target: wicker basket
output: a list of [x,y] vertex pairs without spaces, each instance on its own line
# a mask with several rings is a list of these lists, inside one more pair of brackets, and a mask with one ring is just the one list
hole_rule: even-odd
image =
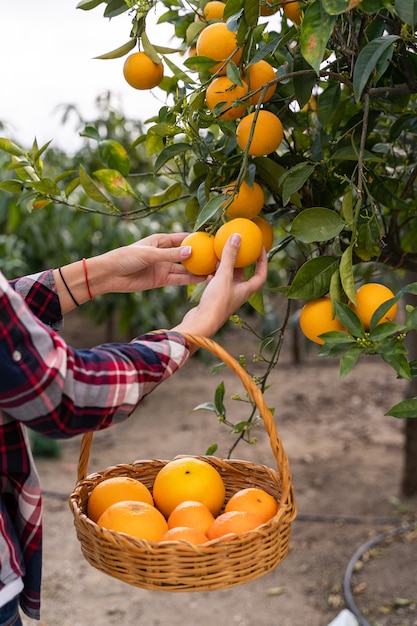
[[69,499],[78,538],[85,558],[91,565],[105,573],[134,586],[152,590],[169,591],[208,591],[236,586],[253,580],[271,571],[286,557],[289,546],[291,523],[297,515],[288,460],[277,432],[272,415],[265,402],[262,393],[245,371],[227,352],[212,340],[196,336],[184,335],[188,342],[204,348],[216,355],[238,375],[248,393],[257,406],[270,440],[271,449],[277,464],[277,470],[240,460],[226,460],[211,456],[199,456],[218,470],[226,486],[226,500],[238,490],[248,487],[261,487],[274,496],[279,504],[277,513],[274,518],[257,529],[228,541],[214,540],[197,547],[182,541],[174,541],[158,543],[135,539],[124,534],[101,528],[86,516],[87,501],[95,485],[101,481],[114,476],[129,476],[139,479],[151,490],[157,473],[168,462],[160,460],[143,460],[111,467],[86,477],[86,473],[92,437],[92,432],[84,435],[82,440],[78,468],[78,481]]

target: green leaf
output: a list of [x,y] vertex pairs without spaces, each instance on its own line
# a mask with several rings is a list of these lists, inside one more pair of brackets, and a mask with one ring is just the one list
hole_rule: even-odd
[[417,0],[395,0],[395,6],[396,12],[399,18],[404,22],[414,28],[417,22]]
[[351,245],[343,253],[340,262],[340,268],[339,268],[341,284],[344,291],[349,300],[354,304],[356,304],[356,298],[354,278],[353,273],[352,256],[353,250]]
[[224,196],[220,195],[212,197],[203,207],[198,216],[198,218],[195,224],[194,229],[196,231],[202,228],[205,224],[211,220],[222,207],[224,203]]
[[363,325],[360,320],[356,314],[349,306],[344,303],[340,302],[335,302],[336,315],[340,322],[354,338],[365,338],[365,331]]
[[342,205],[342,214],[347,224],[350,225],[353,223],[353,198],[352,189],[350,185],[343,196]]
[[262,315],[264,315],[265,312],[263,295],[262,290],[257,290],[257,291],[253,293],[250,297],[248,301],[250,305],[256,312]]
[[315,1],[306,8],[303,20],[301,24],[300,44],[303,57],[316,72],[318,75],[325,52],[326,47],[333,30],[336,18],[330,15],[324,10],[320,1]]
[[224,404],[225,386],[223,380],[217,387],[215,391],[214,403],[215,403],[216,410],[219,416],[224,417],[225,417],[226,413],[226,410]]
[[386,363],[387,363],[397,372],[398,376],[407,380],[411,380],[412,377],[409,363],[406,357],[407,351],[402,342],[396,338],[390,338],[381,343],[376,346],[375,352],[381,356]]
[[330,281],[333,273],[337,268],[339,263],[337,257],[327,256],[322,256],[310,260],[303,264],[296,274],[293,282],[289,288],[286,295],[291,299],[310,300],[318,298],[326,294],[329,290]]
[[314,171],[316,167],[306,162],[302,162],[294,166],[283,175],[279,181],[279,184],[282,184],[282,201],[284,206],[288,203],[293,193],[299,190],[305,183]]
[[11,193],[20,193],[23,191],[24,187],[23,183],[21,181],[13,179],[9,179],[2,182],[0,182],[0,190],[3,191]]
[[88,10],[90,10],[96,7],[101,4],[105,4],[105,0],[81,0],[76,6],[77,9]]
[[[400,38],[395,35],[387,35],[375,39],[368,43],[361,51],[356,62],[353,75],[353,85],[356,102],[360,101],[363,91],[371,76],[377,67],[382,58],[384,65],[387,65],[389,60],[392,56],[395,42]],[[384,73],[380,67],[378,74]]]
[[324,10],[330,15],[339,15],[347,11],[350,1],[351,0],[321,0]]
[[22,156],[24,153],[20,147],[16,144],[10,140],[6,138],[0,138],[0,150],[4,151],[5,152],[14,156]]
[[106,205],[109,201],[107,197],[102,193],[97,185],[94,181],[88,174],[81,164],[79,169],[80,175],[80,182],[82,186],[88,197],[95,201]]
[[114,140],[104,140],[99,143],[99,154],[104,163],[111,169],[115,169],[123,175],[125,176],[129,173],[131,165],[127,151],[120,143]]
[[357,347],[352,347],[341,357],[340,362],[340,367],[339,374],[341,378],[345,377],[353,368],[357,362],[362,352],[361,348]]
[[162,167],[168,162],[172,159],[181,154],[188,151],[190,149],[190,145],[185,143],[176,143],[169,145],[162,150],[158,156],[155,162],[154,169],[154,174],[157,174]]
[[339,82],[328,86],[322,93],[318,95],[317,102],[317,112],[318,118],[321,124],[326,127],[332,119],[334,115],[337,111],[340,103],[341,95],[341,90]]
[[260,178],[274,191],[281,191],[281,186],[278,182],[282,176],[286,171],[284,167],[272,159],[268,157],[258,157],[254,159],[254,163],[256,167],[256,171]]
[[155,194],[150,198],[150,206],[153,207],[160,205],[167,205],[175,202],[182,193],[182,187],[181,183],[177,182],[169,187],[161,193]]
[[164,60],[166,64],[172,72],[176,80],[181,80],[184,84],[189,85],[193,85],[196,81],[190,76],[186,73],[168,58],[164,54]]
[[259,14],[259,8],[258,3],[251,0],[245,0],[244,7],[244,14],[245,20],[248,26],[254,28],[257,26]]
[[146,54],[153,62],[157,64],[161,64],[161,60],[153,45],[151,43],[147,36],[146,31],[144,30],[141,35],[141,39],[143,50]]
[[307,70],[311,70],[311,74],[305,74],[295,75],[293,79],[294,92],[300,108],[302,108],[309,100],[314,86],[316,82],[316,75],[313,69],[305,60],[297,47],[294,57],[294,72],[301,72]]
[[399,300],[399,294],[393,298],[391,298],[385,302],[382,303],[374,312],[371,318],[370,323],[370,331],[372,331],[378,323],[395,303]]
[[209,402],[206,402],[202,403],[193,408],[192,411],[193,412],[200,410],[208,410],[214,412],[216,412],[216,408],[214,403]]
[[385,415],[394,417],[399,418],[417,418],[417,398],[415,397],[413,398],[407,399],[400,402],[393,406]]
[[60,189],[52,179],[47,178],[43,178],[43,179],[39,181],[30,182],[26,183],[33,189],[37,191],[42,194],[56,196],[60,196]]
[[377,325],[370,333],[369,339],[373,341],[382,341],[392,336],[397,333],[404,331],[404,326],[393,322],[385,322]]
[[117,198],[132,197],[136,197],[135,193],[125,178],[120,173],[118,170],[110,169],[103,169],[93,172],[94,175],[104,187],[112,196]]
[[110,18],[114,17],[123,13],[129,10],[129,4],[123,0],[106,0],[107,6],[104,12],[104,16]]
[[406,294],[407,293],[414,295],[417,295],[417,282],[416,282],[406,285],[403,289],[403,290]]
[[[358,161],[358,149],[352,146],[346,146],[342,148],[337,150],[331,154],[330,159],[337,161]],[[363,150],[363,160],[366,161],[382,162],[385,160],[380,157],[376,155],[368,150]]]
[[99,60],[103,60],[114,59],[122,57],[126,55],[135,47],[136,43],[136,39],[131,39],[121,46],[109,52],[100,55],[93,58]]
[[289,231],[293,237],[305,243],[321,242],[330,240],[337,236],[341,231],[345,225],[344,221],[340,217],[335,211],[321,207],[316,207],[303,210],[296,216],[292,223]]

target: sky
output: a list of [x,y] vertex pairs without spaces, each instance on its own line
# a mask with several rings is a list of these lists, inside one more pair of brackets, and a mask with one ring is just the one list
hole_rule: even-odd
[[[95,101],[97,96],[110,90],[120,104],[120,109],[126,116],[142,120],[154,114],[160,107],[164,93],[158,89],[148,92],[135,90],[124,81],[122,70],[125,58],[110,60],[98,60],[93,58],[117,48],[129,40],[131,17],[126,13],[109,20],[103,17],[104,4],[88,12],[75,8],[79,0],[21,0],[14,2],[2,0],[0,4],[0,121],[7,124],[6,129],[0,130],[0,134],[16,140],[28,148],[36,136],[39,146],[51,140],[55,146],[71,150],[80,143],[74,120],[64,126],[61,122],[63,111],[60,105],[73,104],[78,107],[84,118],[95,117]],[[179,41],[171,41],[172,25],[155,25],[156,17],[150,14],[147,23],[149,37],[153,43],[175,46]],[[151,38],[157,33],[157,41]]]

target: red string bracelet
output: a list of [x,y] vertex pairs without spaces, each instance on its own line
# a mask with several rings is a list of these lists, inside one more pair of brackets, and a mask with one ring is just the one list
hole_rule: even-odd
[[87,266],[86,259],[84,258],[82,259],[83,263],[84,270],[86,283],[89,299],[91,301],[93,301],[93,297],[90,289],[88,277]]

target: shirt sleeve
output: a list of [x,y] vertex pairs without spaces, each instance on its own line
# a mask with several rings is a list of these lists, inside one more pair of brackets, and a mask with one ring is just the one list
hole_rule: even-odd
[[37,318],[47,325],[57,330],[61,329],[63,325],[63,318],[58,294],[53,276],[52,270],[47,270],[39,273],[26,276],[10,281],[11,287],[17,291],[25,300],[26,304]]
[[34,429],[50,437],[69,437],[91,430],[102,429],[129,416],[141,400],[185,363],[189,355],[188,343],[180,333],[158,332],[143,335],[126,344],[117,343],[105,344],[92,349],[76,350],[67,345],[63,338],[37,318],[21,296],[13,290],[6,279],[0,273],[0,408],[3,412],[3,419],[18,419]]

